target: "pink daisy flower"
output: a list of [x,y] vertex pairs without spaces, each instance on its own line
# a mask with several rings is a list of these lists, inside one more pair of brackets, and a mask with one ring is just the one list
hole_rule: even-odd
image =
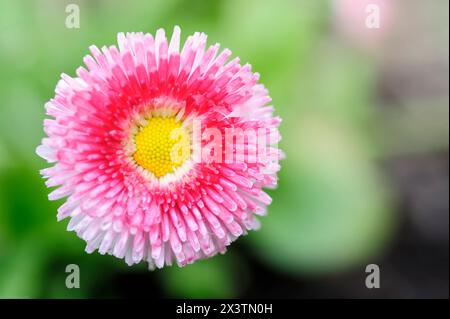
[[38,155],[54,165],[41,171],[48,187],[60,186],[49,194],[49,200],[68,198],[58,210],[58,221],[69,217],[68,229],[86,241],[88,253],[98,250],[102,254],[108,253],[125,260],[129,265],[146,260],[151,269],[175,263],[181,266],[225,251],[227,245],[249,230],[258,228],[257,215],[264,215],[271,199],[261,188],[276,186],[281,152],[275,145],[280,138],[278,131],[279,118],[274,117],[267,90],[258,81],[258,73],[252,73],[250,65],[240,66],[238,57],[226,63],[231,53],[227,48],[219,53],[219,44],[206,48],[206,34],[198,33],[189,36],[180,51],[180,28],[175,26],[171,40],[167,40],[163,29],[158,30],[155,36],[141,33],[118,33],[118,47],[90,47],[91,54],[83,58],[87,68],[78,67],[75,79],[64,73],[56,88],[56,96],[46,104],[47,115],[53,118],[44,120],[44,130],[48,136],[36,150]]

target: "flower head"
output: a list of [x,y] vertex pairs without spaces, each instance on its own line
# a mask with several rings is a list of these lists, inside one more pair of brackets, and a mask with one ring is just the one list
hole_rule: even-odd
[[237,58],[227,62],[231,52],[226,49],[219,53],[219,44],[206,48],[206,34],[199,33],[189,36],[180,51],[180,29],[176,26],[169,43],[163,29],[158,30],[155,36],[141,33],[118,33],[118,47],[90,47],[91,54],[83,58],[86,67],[77,68],[75,79],[64,73],[55,90],[56,96],[46,104],[47,115],[53,118],[44,120],[44,129],[48,136],[37,149],[37,154],[54,165],[41,171],[48,187],[59,186],[49,194],[50,201],[66,197],[66,201],[58,210],[58,221],[69,216],[68,230],[74,231],[87,242],[86,252],[97,250],[102,254],[108,253],[125,260],[130,265],[145,260],[150,268],[168,266],[175,260],[179,266],[225,251],[227,245],[247,231],[259,227],[255,215],[263,215],[271,199],[261,188],[276,186],[281,153],[277,147],[279,118],[274,117],[267,90],[258,81],[258,73],[252,73],[249,65],[241,66]]

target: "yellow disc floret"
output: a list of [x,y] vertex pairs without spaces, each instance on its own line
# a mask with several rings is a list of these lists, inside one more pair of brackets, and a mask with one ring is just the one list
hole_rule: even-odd
[[186,129],[182,127],[181,122],[172,117],[153,117],[148,120],[146,126],[139,127],[138,131],[135,136],[135,142],[136,150],[133,157],[137,164],[151,172],[157,177],[161,177],[174,171],[174,169],[182,165],[190,157],[190,136]]

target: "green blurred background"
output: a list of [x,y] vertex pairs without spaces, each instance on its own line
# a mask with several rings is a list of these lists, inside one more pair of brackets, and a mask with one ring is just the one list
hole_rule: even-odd
[[[0,297],[52,298],[123,297],[308,297],[448,297],[448,2],[444,0],[429,1],[395,0],[296,0],[220,0],[213,1],[187,0],[115,1],[0,0]],[[269,191],[274,200],[259,232],[253,232],[234,243],[226,254],[182,268],[175,267],[149,272],[144,264],[130,267],[115,257],[84,253],[84,241],[65,230],[67,221],[56,223],[56,209],[62,202],[48,202],[46,187],[37,172],[48,165],[34,154],[43,135],[44,103],[52,97],[61,72],[73,75],[92,43],[99,46],[115,44],[117,31],[141,31],[153,33],[163,26],[170,34],[174,25],[181,25],[183,39],[194,31],[208,33],[210,45],[218,41],[261,74],[261,81],[269,90],[278,114],[283,118],[281,147],[288,156],[282,163],[278,190]],[[382,289],[365,289],[365,265],[377,263],[381,270]],[[81,268],[81,289],[66,289],[65,266],[74,263]],[[365,26],[366,4],[378,4],[380,9],[380,29],[370,29]],[[80,9],[80,29],[65,28],[66,5],[76,3]]]

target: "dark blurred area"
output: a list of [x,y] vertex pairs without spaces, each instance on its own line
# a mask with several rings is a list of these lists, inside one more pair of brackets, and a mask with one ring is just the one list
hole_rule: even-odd
[[[396,0],[249,0],[195,1],[181,0],[126,1],[50,0],[25,1],[0,0],[0,297],[43,298],[173,297],[190,298],[448,298],[449,294],[449,5],[448,1]],[[209,44],[220,43],[261,74],[261,81],[269,90],[278,114],[283,118],[281,147],[287,156],[282,165],[278,189],[270,191],[273,201],[259,231],[251,233],[230,246],[226,254],[182,268],[173,267],[151,272],[143,265],[130,267],[115,257],[84,253],[84,241],[66,230],[67,221],[56,223],[56,209],[63,201],[49,203],[44,183],[38,172],[48,164],[35,155],[35,149],[43,135],[44,103],[54,95],[54,88],[61,73],[74,74],[91,44],[101,46],[114,44],[117,32],[140,31],[153,33],[161,26],[170,32],[175,24],[182,26],[182,39],[196,30],[208,33]],[[80,265],[81,288],[67,290],[65,267],[69,264]],[[65,28],[66,6],[71,3],[80,6],[80,29]],[[367,264],[379,265],[381,288],[369,289],[365,286]],[[373,28],[367,26],[370,4],[379,12],[379,27]]]

